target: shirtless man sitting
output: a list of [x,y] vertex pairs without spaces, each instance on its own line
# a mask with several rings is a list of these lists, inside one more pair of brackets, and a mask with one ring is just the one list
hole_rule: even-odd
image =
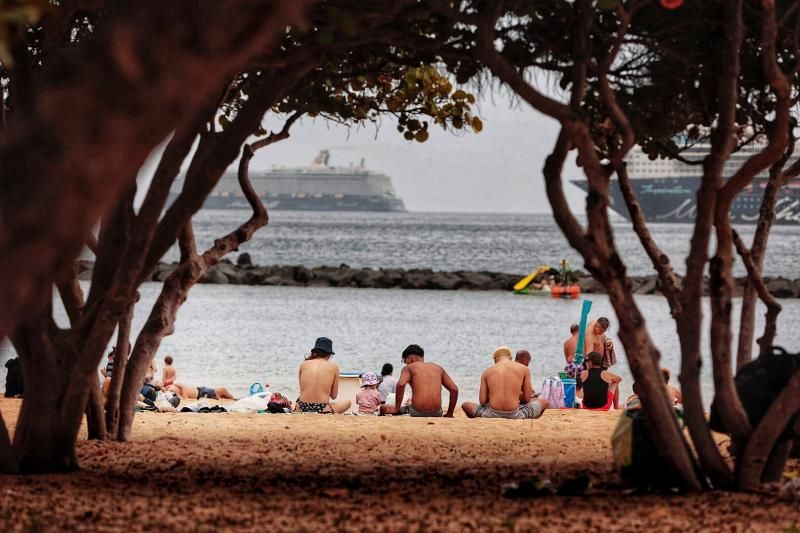
[[175,393],[178,397],[188,399],[198,399],[202,398],[217,399],[235,399],[233,395],[224,387],[218,387],[214,388],[206,387],[199,387],[177,383],[173,383],[164,389],[168,391]]
[[462,408],[467,416],[471,418],[481,417],[486,418],[530,419],[539,418],[549,405],[545,399],[532,400],[532,392],[530,372],[527,366],[511,360],[511,351],[505,346],[501,346],[493,352],[494,365],[485,370],[481,376],[479,397],[480,405],[473,402],[463,402]]
[[316,340],[315,345],[310,354],[299,366],[299,377],[300,393],[295,410],[306,413],[322,413],[327,414],[342,413],[348,410],[352,403],[348,400],[334,401],[338,395],[339,367],[329,361],[330,357],[334,354],[331,340],[325,337],[321,337]]
[[603,410],[608,410],[613,402],[615,410],[619,408],[619,384],[623,378],[602,368],[603,358],[601,353],[595,351],[590,353],[587,358],[587,369],[581,372],[580,377],[583,384],[583,404],[584,408]]
[[[449,391],[449,403],[447,412],[443,416],[452,418],[457,403],[458,393],[458,387],[443,368],[436,364],[424,361],[424,351],[419,345],[411,344],[402,352],[402,360],[405,365],[400,374],[395,391],[395,405],[382,405],[380,415],[391,415],[409,414],[413,417],[442,417],[442,386]],[[412,393],[411,406],[402,407],[404,392],[407,384],[411,385]]]

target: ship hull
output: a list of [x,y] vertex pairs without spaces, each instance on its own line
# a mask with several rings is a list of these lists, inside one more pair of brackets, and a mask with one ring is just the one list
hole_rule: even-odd
[[[260,198],[267,208],[273,210],[322,211],[362,211],[385,212],[407,212],[403,202],[400,198],[369,195],[327,195],[305,196],[277,195],[264,195]],[[249,205],[243,196],[233,196],[211,195],[206,200],[203,207],[210,209],[248,209]],[[176,195],[172,192],[171,201]]]
[[[700,178],[682,177],[680,178],[642,178],[630,180],[638,199],[645,218],[648,222],[663,223],[693,223],[697,211],[696,192],[701,182]],[[758,219],[766,179],[757,178],[748,189],[738,195],[731,207],[731,221],[735,224],[755,224]],[[776,225],[800,225],[800,188],[784,187],[779,193],[776,203]],[[630,216],[617,180],[612,180],[610,184],[609,196],[610,208],[630,221]],[[584,180],[574,180],[573,184],[586,191],[588,183]]]

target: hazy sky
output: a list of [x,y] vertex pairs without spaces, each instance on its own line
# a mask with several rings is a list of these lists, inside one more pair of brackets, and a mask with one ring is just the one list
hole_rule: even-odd
[[[309,164],[321,149],[329,149],[331,153],[330,164],[336,166],[357,165],[363,156],[367,168],[383,172],[391,177],[395,188],[409,210],[418,211],[550,213],[541,172],[546,157],[553,146],[557,132],[557,123],[533,110],[526,104],[512,104],[506,96],[496,95],[493,102],[484,100],[480,106],[479,115],[484,122],[484,130],[479,134],[470,133],[456,135],[433,126],[427,143],[408,142],[396,131],[394,123],[385,120],[378,130],[373,126],[357,129],[331,124],[321,120],[306,119],[293,127],[291,138],[259,151],[251,164],[252,169],[268,169],[274,164],[295,166]],[[574,185],[566,184],[565,190],[575,213],[583,210],[585,196]],[[565,170],[565,179],[582,176],[572,163],[574,155]],[[274,130],[280,125],[267,122]]]

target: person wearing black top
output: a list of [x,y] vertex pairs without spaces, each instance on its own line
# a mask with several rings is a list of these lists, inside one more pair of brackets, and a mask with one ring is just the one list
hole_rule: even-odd
[[596,351],[590,353],[587,358],[587,369],[582,372],[580,376],[583,384],[583,408],[608,410],[613,402],[615,410],[619,408],[619,384],[622,379],[621,377],[602,368],[603,362],[603,355]]

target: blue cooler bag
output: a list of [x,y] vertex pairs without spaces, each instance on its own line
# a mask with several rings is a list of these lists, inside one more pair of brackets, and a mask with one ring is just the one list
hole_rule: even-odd
[[564,378],[560,380],[563,382],[564,396],[564,402],[566,408],[573,408],[575,404],[576,380],[572,378]]

